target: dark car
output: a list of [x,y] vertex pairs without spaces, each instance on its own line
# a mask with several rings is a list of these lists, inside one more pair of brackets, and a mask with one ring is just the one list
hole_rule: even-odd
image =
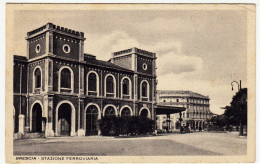
[[190,133],[190,131],[189,127],[185,126],[182,126],[181,129],[181,133]]

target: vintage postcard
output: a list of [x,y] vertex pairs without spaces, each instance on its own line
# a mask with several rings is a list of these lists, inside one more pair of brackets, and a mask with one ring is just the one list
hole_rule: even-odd
[[78,162],[90,163],[119,162],[141,163],[188,162],[255,162],[255,96],[255,4],[249,4],[6,4],[6,134],[6,161],[19,163]]

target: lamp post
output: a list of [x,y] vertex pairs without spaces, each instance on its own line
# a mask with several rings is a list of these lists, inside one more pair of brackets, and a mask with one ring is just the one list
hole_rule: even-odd
[[[242,112],[241,108],[242,102],[240,102],[240,130],[239,135],[242,136],[243,136],[243,132],[242,121]],[[238,93],[241,89],[241,79],[239,84],[237,81],[233,81],[231,82],[232,90],[234,90],[233,87],[233,83],[236,83],[238,86]]]

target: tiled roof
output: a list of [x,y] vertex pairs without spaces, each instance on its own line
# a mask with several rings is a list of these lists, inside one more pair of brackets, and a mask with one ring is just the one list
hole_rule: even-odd
[[102,67],[107,67],[109,68],[121,70],[129,72],[133,72],[133,71],[117,65],[106,61],[98,60],[87,60],[85,61],[87,64],[96,65]]

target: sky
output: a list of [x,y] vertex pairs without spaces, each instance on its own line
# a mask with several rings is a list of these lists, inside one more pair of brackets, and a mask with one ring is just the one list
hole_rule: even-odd
[[157,76],[158,84],[157,89],[162,90],[188,90],[210,96],[210,110],[214,113],[219,114],[223,113],[223,109],[219,108],[230,104],[233,95],[238,91],[235,84],[233,92],[231,89],[231,82],[242,80],[242,87],[247,87],[247,14],[245,10],[140,10],[93,10],[89,11],[85,10],[74,11],[70,10],[62,11],[27,11],[20,10],[15,12],[14,18],[15,34],[14,44],[16,48],[13,53],[17,55],[26,56],[26,33],[39,27],[49,22],[71,29],[84,32],[86,39],[84,46],[85,53],[89,53],[94,55],[101,60],[109,60],[112,52],[134,47],[157,53]]

